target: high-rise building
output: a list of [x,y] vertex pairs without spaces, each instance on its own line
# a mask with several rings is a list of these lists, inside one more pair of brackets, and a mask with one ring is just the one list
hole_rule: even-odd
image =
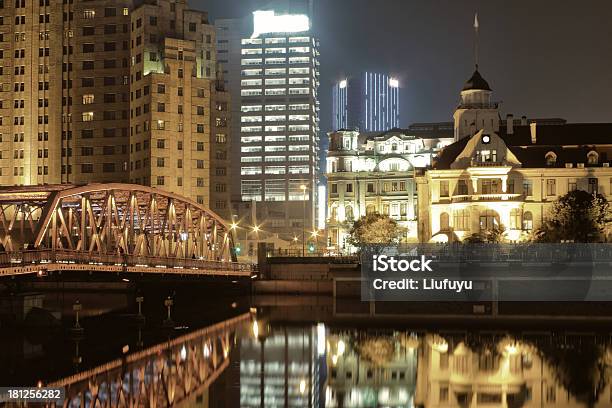
[[[217,154],[218,144],[227,149],[223,119],[229,100],[217,80],[215,34],[205,12],[189,10],[185,1],[136,4],[132,1],[96,2],[67,1],[60,3],[43,0],[35,3],[18,0],[16,6],[2,9],[3,30],[0,56],[5,60],[0,75],[2,82],[0,184],[86,183],[91,182],[131,182],[148,185],[179,193],[208,205],[210,196],[219,191],[227,196],[228,187],[218,186],[225,182],[218,179],[211,186],[210,175],[212,162],[224,154]],[[214,170],[216,175],[229,174],[217,160]]]
[[241,39],[240,82],[241,110],[240,115],[240,152],[236,160],[240,162],[240,201],[238,215],[247,214],[254,225],[262,224],[265,231],[279,234],[289,238],[315,226],[315,208],[319,167],[319,109],[318,94],[319,77],[318,44],[310,30],[310,18],[305,14],[278,14],[274,11],[255,11],[254,16],[254,31],[251,37]]
[[241,198],[241,188],[240,177],[237,177],[240,171],[240,107],[241,95],[240,91],[241,69],[241,39],[248,34],[245,32],[248,22],[246,18],[242,19],[219,19],[215,20],[215,26],[217,38],[217,51],[219,68],[223,77],[224,85],[231,95],[231,99],[234,103],[231,104],[231,132],[229,137],[232,142],[230,156],[235,177],[232,177],[230,183],[231,198],[232,202],[240,202]]
[[333,130],[348,129],[358,129],[365,132],[374,132],[385,131],[399,127],[399,108],[400,104],[399,95],[399,80],[386,74],[366,72],[358,76],[342,80],[336,83],[333,89]]

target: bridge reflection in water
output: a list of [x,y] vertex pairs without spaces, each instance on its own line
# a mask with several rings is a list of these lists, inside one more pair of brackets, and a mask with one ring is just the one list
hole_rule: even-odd
[[180,405],[208,388],[228,366],[230,352],[242,330],[247,327],[252,319],[251,312],[239,316],[143,350],[109,362],[100,366],[46,385],[50,387],[65,387],[66,391],[65,407],[163,407]]
[[113,183],[80,186],[68,185],[54,185],[0,188],[0,275],[39,273],[56,270],[98,270],[115,272],[123,270],[127,272],[153,273],[165,268],[165,272],[182,273],[181,269],[187,269],[187,273],[249,275],[251,266],[236,264],[232,231],[225,221],[207,208],[185,197],[145,186]]

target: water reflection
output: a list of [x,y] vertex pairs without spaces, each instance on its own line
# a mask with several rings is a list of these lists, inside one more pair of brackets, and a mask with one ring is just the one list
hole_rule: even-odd
[[612,364],[612,348],[609,335],[572,335],[549,333],[523,333],[511,335],[501,332],[415,332],[408,330],[339,329],[326,327],[321,338],[321,325],[304,327],[266,326],[259,324],[254,335],[240,340],[240,407],[247,407],[468,407],[485,406],[508,407],[573,407],[612,407],[612,396],[609,381]]
[[273,328],[266,324],[253,322],[253,337],[243,338],[240,343],[240,407],[315,407],[322,406],[322,393],[325,377],[325,348],[317,346],[317,341],[324,341],[325,336],[319,337],[316,326],[304,327],[283,327]]

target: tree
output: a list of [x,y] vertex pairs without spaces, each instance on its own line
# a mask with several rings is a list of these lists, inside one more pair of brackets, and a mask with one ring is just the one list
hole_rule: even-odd
[[586,243],[599,241],[601,234],[610,223],[609,214],[609,205],[605,197],[599,194],[593,194],[580,190],[574,190],[562,196],[553,204],[549,217],[545,219],[541,227],[534,232],[533,241],[551,243],[567,241]]
[[490,229],[484,230],[478,233],[475,233],[467,237],[462,241],[465,243],[471,244],[490,243],[500,243],[504,241],[505,227],[502,225],[496,226]]
[[350,231],[350,235],[347,241],[352,245],[360,248],[366,245],[373,244],[386,245],[397,244],[406,233],[408,229],[399,226],[395,220],[387,216],[375,213],[368,214],[355,221]]

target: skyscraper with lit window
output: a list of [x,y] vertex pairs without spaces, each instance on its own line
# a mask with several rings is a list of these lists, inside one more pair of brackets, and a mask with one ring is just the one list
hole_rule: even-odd
[[400,86],[397,79],[385,74],[366,72],[360,75],[337,82],[333,89],[333,129],[358,129],[364,132],[371,132],[384,131],[399,127],[399,108],[400,104],[399,95]]
[[304,14],[279,14],[274,11],[255,11],[253,15],[254,31],[250,38],[241,39],[241,71],[240,94],[241,101],[240,124],[240,200],[257,208],[247,212],[253,215],[251,222],[262,225],[264,231],[278,233],[287,239],[302,234],[303,229],[312,229],[315,221],[316,186],[319,170],[318,160],[319,148],[319,119],[318,90],[319,80],[318,43],[311,33],[310,18]]

